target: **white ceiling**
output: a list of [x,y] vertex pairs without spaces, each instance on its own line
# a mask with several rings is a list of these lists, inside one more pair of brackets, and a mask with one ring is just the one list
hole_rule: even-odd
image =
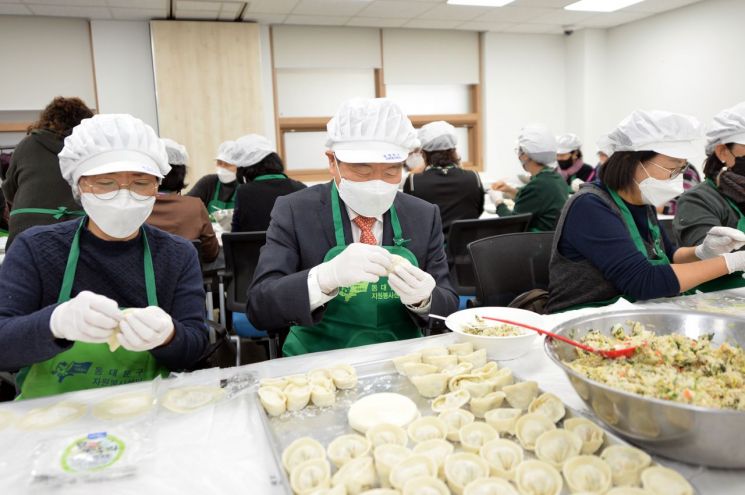
[[257,0],[247,1],[199,0],[0,0],[0,15],[29,15],[79,17],[95,19],[144,20],[168,18],[170,13],[175,19],[238,20],[242,12],[242,20],[271,24],[288,24],[453,29],[522,33],[561,33],[566,29],[609,28],[704,0],[648,0],[612,13],[602,13],[567,11],[562,8],[576,0],[517,0],[505,7],[497,8],[446,5],[446,0]]

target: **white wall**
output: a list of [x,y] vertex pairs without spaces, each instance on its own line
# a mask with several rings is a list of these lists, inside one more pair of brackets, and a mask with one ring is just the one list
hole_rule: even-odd
[[92,20],[91,30],[95,67],[96,83],[101,113],[129,113],[141,119],[158,131],[158,127],[149,22]]
[[491,180],[523,172],[514,151],[515,144],[520,128],[530,122],[542,122],[556,133],[565,127],[565,52],[563,35],[531,35],[487,33],[483,37],[483,101],[485,164],[485,176]]

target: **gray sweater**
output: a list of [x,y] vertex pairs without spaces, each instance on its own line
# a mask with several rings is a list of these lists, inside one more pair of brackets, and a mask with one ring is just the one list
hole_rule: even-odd
[[717,189],[707,182],[703,182],[683,193],[678,199],[676,216],[673,221],[675,240],[679,246],[695,246],[702,243],[708,232],[712,227],[721,226],[736,228],[739,217],[737,213]]

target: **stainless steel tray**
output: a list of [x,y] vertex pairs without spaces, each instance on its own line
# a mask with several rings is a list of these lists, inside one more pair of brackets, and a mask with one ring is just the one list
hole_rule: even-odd
[[[281,454],[288,445],[300,437],[309,436],[326,446],[339,435],[354,433],[347,420],[348,408],[358,399],[373,393],[394,392],[407,396],[416,403],[422,416],[432,415],[431,400],[420,396],[416,389],[406,377],[398,374],[390,359],[353,364],[358,374],[358,384],[355,389],[338,391],[335,406],[323,408],[310,406],[300,411],[286,413],[278,417],[268,416],[259,402],[257,394],[254,394],[255,404],[260,410],[260,416],[268,438],[280,477],[272,480],[278,492],[292,494],[288,477],[282,465]],[[598,452],[610,445],[631,445],[606,429],[603,425],[590,415],[583,414],[565,405],[566,411],[565,419],[580,417],[588,419],[599,426],[605,432],[605,440]],[[535,459],[534,453],[525,450],[525,459]],[[562,495],[570,493],[565,483]],[[520,377],[515,376],[515,382],[523,381]],[[517,440],[508,435],[503,438]],[[695,486],[694,493],[699,493]],[[563,420],[556,425],[562,425]]]

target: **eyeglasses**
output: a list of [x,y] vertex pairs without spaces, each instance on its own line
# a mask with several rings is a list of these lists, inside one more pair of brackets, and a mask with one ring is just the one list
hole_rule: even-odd
[[[647,164],[651,164],[669,173],[669,179],[673,179],[679,176],[685,172],[689,166],[688,163],[684,164],[683,166],[672,169],[662,166],[652,161],[648,161]],[[644,166],[646,164],[641,164]]]
[[106,179],[102,178],[90,181],[86,181],[83,185],[87,187],[94,196],[102,200],[111,200],[115,198],[121,189],[128,189],[135,200],[144,201],[156,195],[158,188],[158,182],[146,179],[138,179],[126,184],[119,184],[115,179]]

